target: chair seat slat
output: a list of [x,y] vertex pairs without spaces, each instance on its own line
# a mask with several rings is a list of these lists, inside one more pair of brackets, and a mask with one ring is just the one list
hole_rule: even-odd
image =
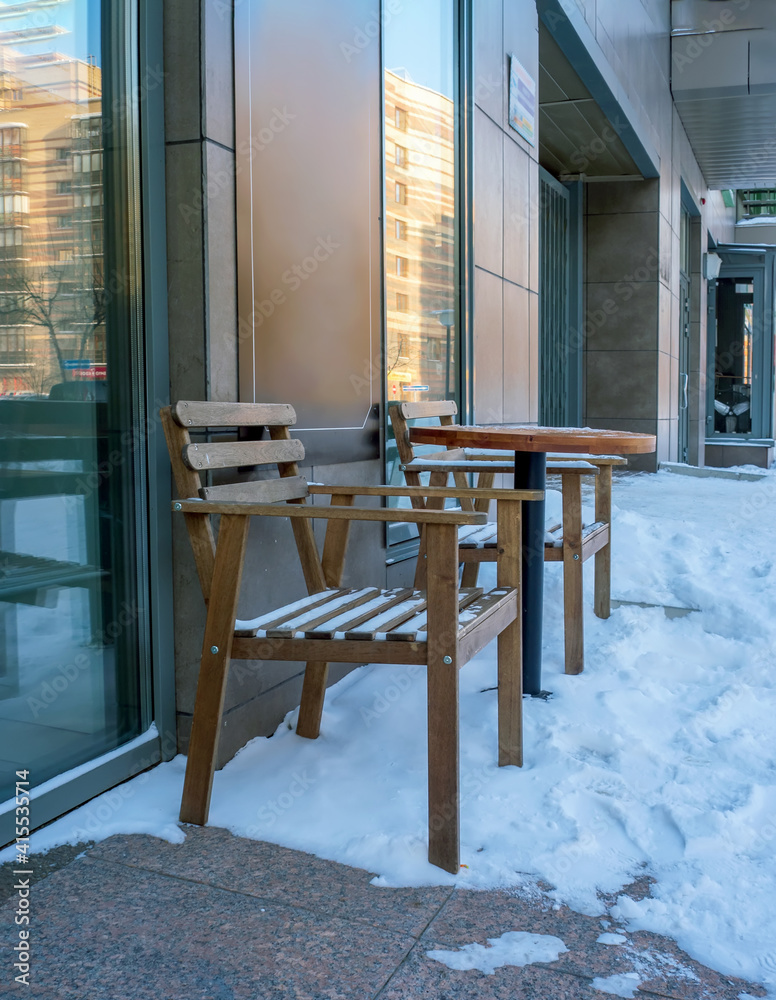
[[478,620],[491,611],[494,607],[502,601],[512,588],[503,587],[484,594],[464,608],[459,611],[459,632],[464,635],[477,625]]
[[290,618],[280,625],[262,630],[267,638],[291,638],[328,620],[343,611],[353,608],[379,594],[378,588],[370,587],[361,590],[347,592],[336,597],[319,610],[308,611]]
[[292,615],[318,608],[338,596],[355,592],[352,588],[338,588],[316,593],[299,600],[280,609],[276,609],[266,614],[250,620],[235,620],[235,635],[243,637],[255,636],[259,629],[264,629],[279,625]]
[[325,639],[342,638],[345,632],[360,625],[404,600],[412,593],[411,589],[402,588],[383,592],[376,597],[361,605],[356,609],[347,611],[330,619],[313,629],[305,630],[305,638],[318,638]]
[[372,641],[381,633],[385,634],[403,623],[427,607],[427,599],[424,593],[415,590],[412,597],[364,622],[361,628],[347,631],[344,635],[346,639],[356,641]]
[[[427,611],[423,611],[390,631],[380,634],[380,639],[384,634],[387,640],[409,641],[426,641],[427,617]],[[483,592],[482,588],[468,588],[459,590],[458,610],[460,615],[461,610],[481,596]]]
[[497,540],[497,526],[495,522],[489,522],[489,523],[477,529],[462,540],[459,533],[459,547],[464,548],[475,548],[485,546],[495,545]]

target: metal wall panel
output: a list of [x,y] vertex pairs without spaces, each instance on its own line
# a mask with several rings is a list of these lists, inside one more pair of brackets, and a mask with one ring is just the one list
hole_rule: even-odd
[[289,401],[298,411],[298,431],[313,463],[366,459],[379,455],[377,407],[381,383],[380,334],[381,240],[380,149],[381,140],[380,11],[378,0],[342,0],[334,5],[305,0],[246,0],[235,8],[235,43],[240,397],[244,401]]

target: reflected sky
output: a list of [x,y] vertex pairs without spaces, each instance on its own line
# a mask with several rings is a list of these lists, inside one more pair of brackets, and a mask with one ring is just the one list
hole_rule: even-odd
[[412,81],[441,93],[452,100],[454,96],[454,16],[457,5],[453,0],[403,0],[402,9],[385,22],[384,37],[384,66],[395,73],[405,69]]

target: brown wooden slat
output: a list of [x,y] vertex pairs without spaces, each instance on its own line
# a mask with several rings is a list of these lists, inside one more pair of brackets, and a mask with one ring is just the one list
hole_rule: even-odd
[[255,480],[247,482],[205,487],[201,487],[198,492],[202,499],[212,502],[258,503],[267,504],[304,498],[308,493],[306,480],[302,477]]
[[[340,495],[424,498],[446,498],[459,499],[465,497],[476,500],[484,498],[499,500],[544,500],[543,490],[515,490],[511,488],[491,488],[427,485],[429,486],[398,486],[394,487],[384,486],[369,487],[363,486],[330,486],[313,483],[308,486],[311,495],[335,496]],[[439,478],[444,481],[444,476],[438,469],[433,472],[439,474]],[[488,468],[486,472],[493,472],[492,468]]]
[[291,425],[296,424],[296,415],[293,407],[287,404],[243,403],[199,401],[179,401],[172,406],[172,414],[176,422],[183,427],[218,427]]
[[[417,641],[418,634],[425,634],[427,627],[428,613],[424,611],[419,613],[398,627],[386,633],[386,639],[392,641],[403,641],[412,642]],[[458,603],[458,609],[459,613],[483,594],[482,588],[459,590]]]
[[[421,510],[401,508],[382,509],[378,508],[349,508],[330,506],[288,506],[252,502],[200,501],[187,499],[176,503],[173,509],[189,513],[206,514],[238,514],[246,516],[256,515],[305,519],[337,519],[369,521],[420,523],[481,524],[487,523],[486,515],[479,513],[466,513],[458,511]],[[318,589],[326,589],[324,584]]]
[[354,592],[353,588],[335,589],[313,594],[299,601],[268,613],[255,619],[256,623],[249,628],[235,628],[235,636],[246,637],[255,636],[259,630],[264,630],[280,624],[291,616],[320,607],[329,601],[345,594]]
[[456,415],[458,411],[457,404],[453,401],[442,400],[444,401],[404,402],[399,405],[401,413],[405,420],[420,418],[425,418],[447,416],[452,416]]
[[427,607],[427,596],[419,592],[410,590],[406,594],[415,596],[409,596],[390,611],[384,609],[381,613],[373,616],[363,624],[363,628],[350,630],[346,634],[346,638],[355,641],[373,641],[378,634],[385,634]]
[[472,460],[467,458],[451,460],[422,456],[401,467],[404,472],[426,472],[439,471],[451,473],[460,472],[471,473],[514,474],[514,461],[508,462],[496,462],[485,460]]
[[[584,459],[591,464],[602,467],[609,466],[623,466],[628,464],[628,459],[620,456],[608,455],[592,455]],[[579,456],[573,455],[556,454],[547,454],[547,462],[554,461],[575,460]]]
[[183,459],[189,468],[198,471],[280,463],[300,460],[304,458],[304,446],[297,438],[286,441],[206,442],[190,444],[183,448]]
[[497,527],[495,523],[490,522],[475,532],[467,534],[464,538],[459,537],[459,548],[495,547],[497,538]]
[[[508,593],[504,601],[497,606],[490,615],[481,622],[478,628],[468,632],[459,640],[460,663],[466,663],[499,634],[500,630],[511,627],[511,623],[519,620],[518,599],[518,593],[515,589]],[[514,648],[519,650],[519,641]]]
[[348,596],[342,595],[329,602],[321,608],[321,612],[308,621],[300,620],[303,616],[295,615],[278,626],[262,630],[268,638],[291,638],[298,634],[302,635],[306,629],[312,630],[317,626],[344,612],[368,601],[379,595],[378,588],[369,587],[352,593]]
[[[506,601],[514,588],[501,587],[482,595],[477,601],[473,602],[459,612],[459,638],[462,639],[479,626],[493,613],[498,609],[499,605]],[[469,615],[473,617],[464,621]]]
[[[231,658],[250,660],[274,659],[280,661],[309,661],[311,657],[321,661],[363,664],[375,662],[375,642],[359,642],[345,639],[337,640],[309,640],[301,637],[289,639],[269,639],[259,638],[234,638]],[[380,641],[380,663],[425,665],[427,661],[427,642],[396,642]],[[266,650],[268,642],[272,643],[271,658]]]
[[[337,633],[346,633],[403,601],[413,593],[409,587],[397,590],[385,591],[379,594],[378,603],[375,603],[375,595],[368,602],[371,606],[369,610],[364,610],[362,605],[354,614],[353,610],[337,615],[319,626],[304,632],[306,638],[333,639]],[[371,636],[357,636],[357,638],[374,638]],[[346,634],[345,638],[352,638],[351,634]]]

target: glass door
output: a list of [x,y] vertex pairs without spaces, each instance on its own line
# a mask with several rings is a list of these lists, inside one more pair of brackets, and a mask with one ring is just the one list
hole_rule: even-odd
[[716,339],[713,358],[713,435],[760,437],[764,433],[761,422],[763,374],[762,368],[763,332],[762,269],[753,269],[744,272],[731,274],[729,268],[724,270],[716,284]]
[[138,161],[134,94],[137,52],[133,3],[86,0],[33,0],[4,8],[0,78],[0,624],[0,803],[12,794],[15,771],[24,769],[33,788],[134,738],[150,723],[143,586],[147,532],[141,510],[145,488],[142,429]]

